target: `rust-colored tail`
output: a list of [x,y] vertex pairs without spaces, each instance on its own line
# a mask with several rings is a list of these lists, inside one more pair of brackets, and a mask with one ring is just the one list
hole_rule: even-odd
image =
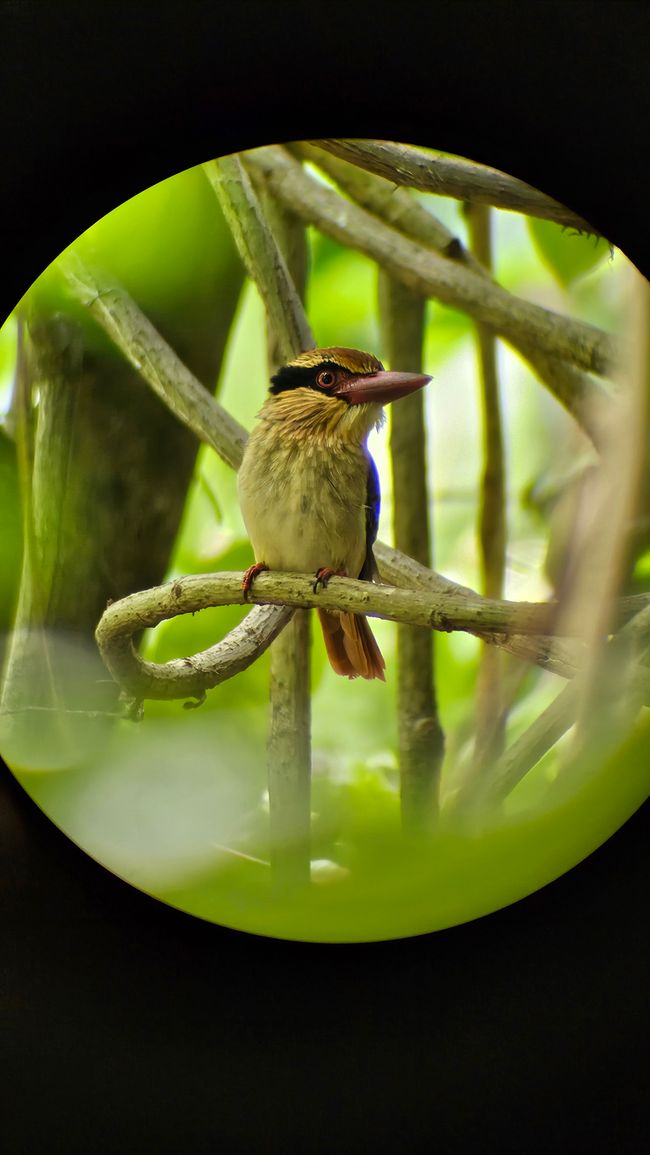
[[351,678],[359,676],[369,680],[376,678],[385,681],[384,671],[385,663],[365,616],[346,613],[333,613],[319,609],[318,611],[330,663],[337,674]]

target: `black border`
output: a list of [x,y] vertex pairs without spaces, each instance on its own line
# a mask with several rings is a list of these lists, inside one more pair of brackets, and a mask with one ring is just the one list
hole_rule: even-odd
[[[422,1150],[579,1151],[640,1150],[647,1125],[647,865],[648,805],[582,865],[528,899],[468,926],[405,942],[339,947],[274,942],[204,924],[150,900],[90,861],[52,826],[4,769],[0,776],[2,836],[3,1016],[6,1020],[2,1123],[10,1152],[192,1150],[364,1151]],[[23,0],[0,6],[3,100],[2,219],[14,244],[4,246],[1,315],[5,316],[38,273],[81,230],[138,190],[211,155],[278,139],[340,135],[381,136],[430,144],[491,163],[528,180],[579,210],[648,272],[644,159],[647,124],[647,10],[642,3],[442,4],[405,2],[396,6],[325,2],[144,4],[35,3]]]

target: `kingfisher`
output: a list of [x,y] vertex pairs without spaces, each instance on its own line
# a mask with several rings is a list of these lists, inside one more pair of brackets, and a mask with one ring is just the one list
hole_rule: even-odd
[[[373,549],[379,522],[380,490],[377,468],[366,446],[369,433],[385,421],[383,405],[420,389],[432,379],[426,374],[387,371],[374,355],[347,347],[316,348],[299,354],[271,377],[270,391],[246,446],[238,478],[238,492],[244,522],[254,551],[255,563],[244,573],[243,588],[246,596],[256,576],[265,569],[315,574],[314,592],[336,574],[373,582],[379,577]],[[364,615],[318,609],[330,666],[341,676],[384,680],[385,662]]]

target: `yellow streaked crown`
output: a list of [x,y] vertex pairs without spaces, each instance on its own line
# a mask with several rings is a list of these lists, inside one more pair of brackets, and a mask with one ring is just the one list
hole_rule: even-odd
[[352,348],[338,347],[329,347],[327,348],[317,348],[303,352],[287,363],[287,367],[302,367],[306,368],[315,367],[323,363],[332,363],[352,373],[367,374],[382,371],[384,366],[373,354]]

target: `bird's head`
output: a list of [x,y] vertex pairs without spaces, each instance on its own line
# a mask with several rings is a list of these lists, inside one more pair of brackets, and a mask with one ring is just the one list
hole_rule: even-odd
[[336,398],[350,406],[363,404],[382,405],[414,392],[428,383],[431,377],[421,374],[385,370],[381,362],[371,354],[350,348],[333,347],[311,350],[301,353],[280,369],[271,379],[270,394],[275,395],[291,390],[308,388],[323,396]]

